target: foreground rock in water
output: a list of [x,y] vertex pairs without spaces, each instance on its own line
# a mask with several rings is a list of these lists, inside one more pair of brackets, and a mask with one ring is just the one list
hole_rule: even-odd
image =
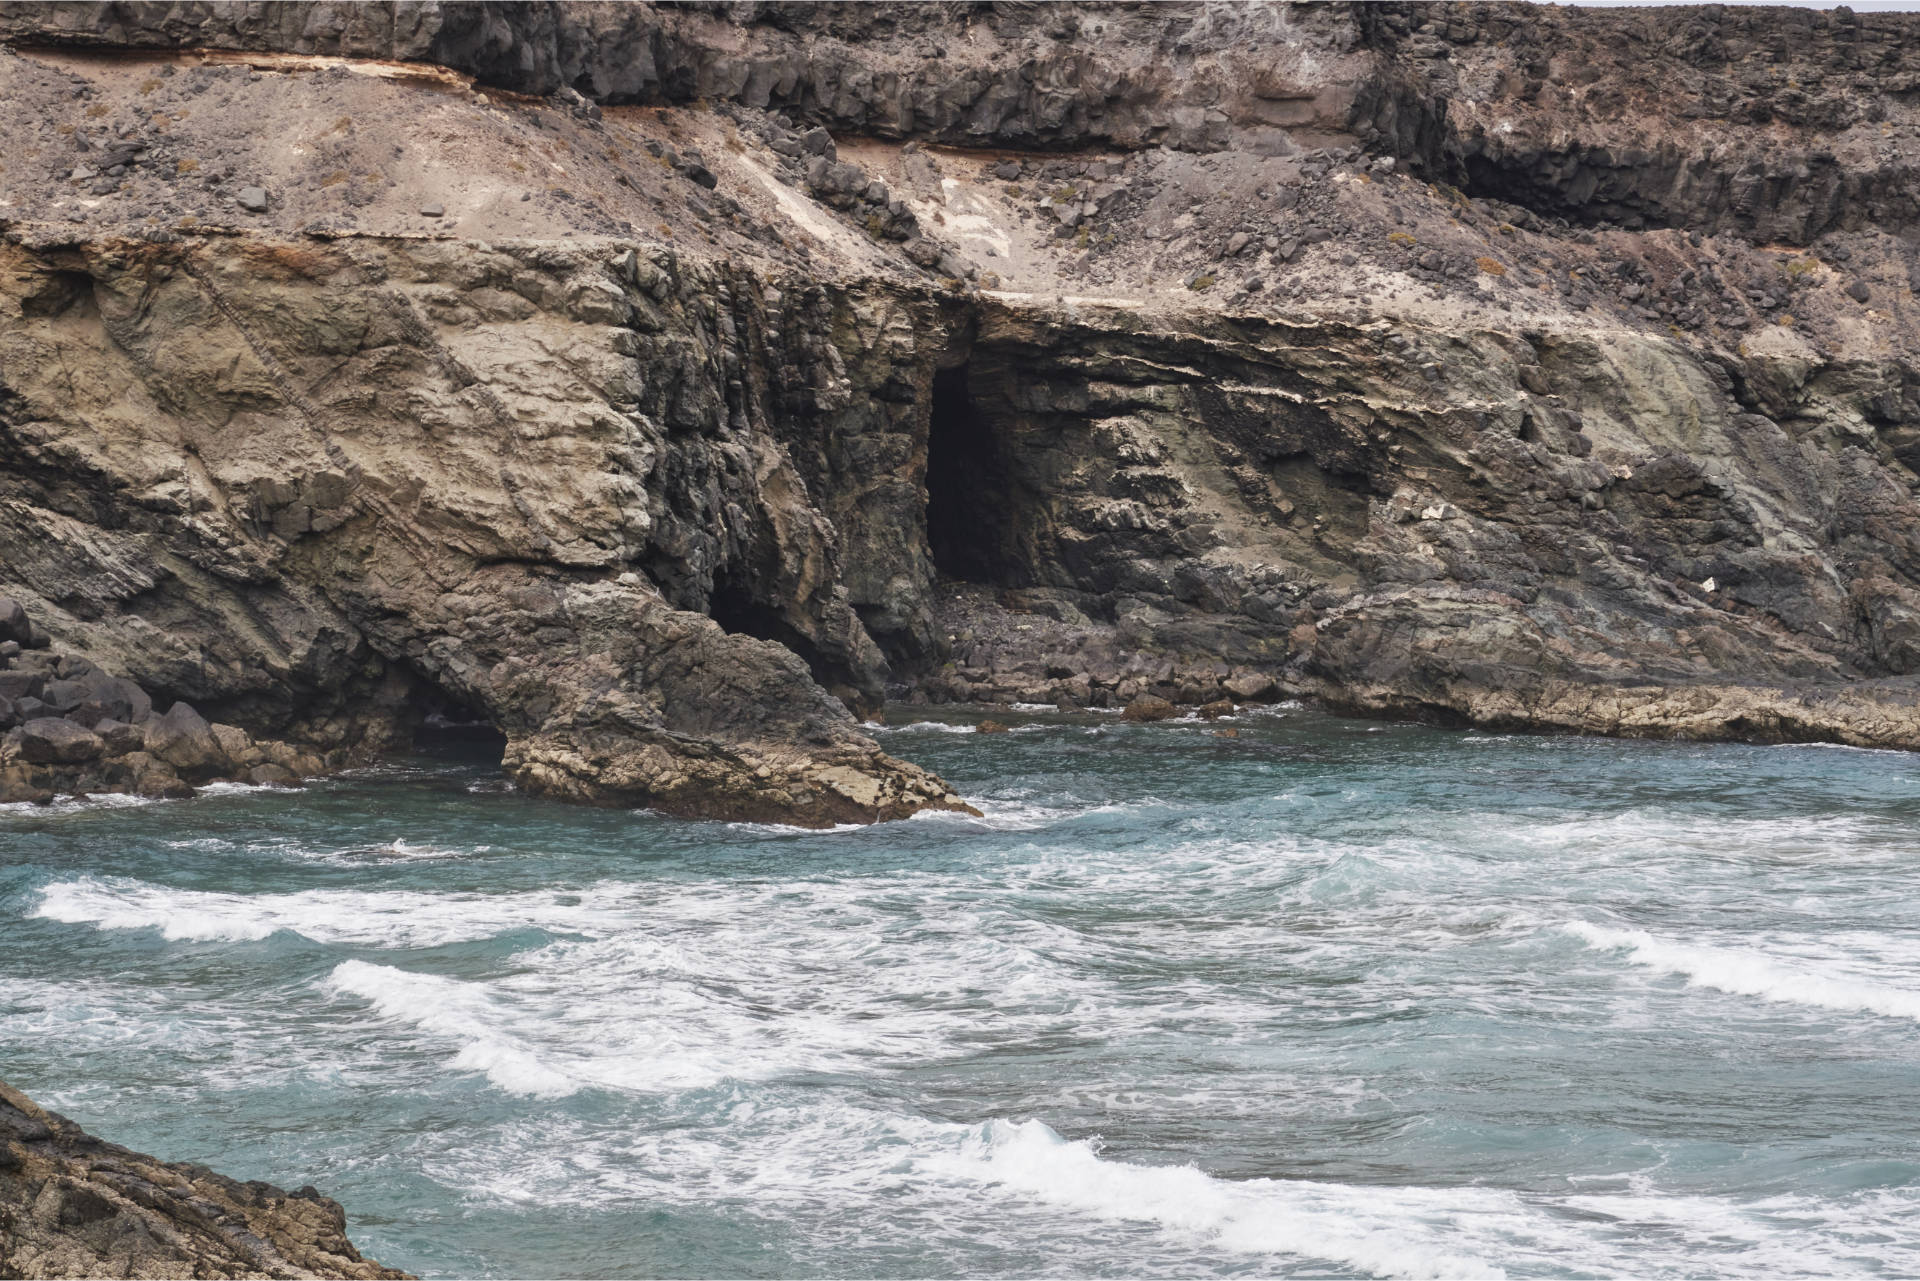
[[[191,785],[235,731],[336,766],[401,743],[430,711],[497,727],[507,769],[527,790],[590,802],[817,825],[963,805],[942,780],[882,752],[859,723],[883,700],[1194,706],[1308,696],[1357,712],[1609,733],[1920,746],[1920,318],[1911,295],[1919,111],[1896,91],[1920,72],[1920,18],[1732,9],[1566,12],[1483,5],[897,7],[17,5],[0,9],[0,88],[17,140],[0,185],[0,581],[57,649],[207,724],[98,726],[36,694],[1,765],[29,793],[93,762],[145,756]],[[51,670],[56,700],[101,698]]]
[[292,1194],[264,1182],[239,1183],[197,1165],[166,1163],[98,1139],[0,1082],[0,1276],[21,1278],[162,1277],[225,1278],[403,1278],[409,1275],[363,1258],[347,1239],[343,1208],[308,1186]]

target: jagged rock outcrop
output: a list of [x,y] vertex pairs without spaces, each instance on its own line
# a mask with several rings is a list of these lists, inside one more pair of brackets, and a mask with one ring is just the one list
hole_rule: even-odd
[[308,1186],[291,1193],[262,1181],[237,1182],[198,1165],[167,1163],[101,1140],[0,1081],[0,1276],[13,1278],[168,1277],[221,1278],[346,1278],[375,1281],[409,1276],[361,1256],[347,1238],[343,1207]]
[[[1308,695],[1351,710],[1595,731],[1920,744],[1911,690],[1920,658],[1920,342],[1901,182],[1910,19],[1681,9],[1634,15],[1485,6],[364,6],[138,5],[0,10],[0,86],[25,112],[5,171],[0,320],[0,583],[64,649],[153,696],[335,765],[398,744],[431,708],[498,726],[508,769],[530,790],[595,802],[822,824],[963,804],[940,780],[880,752],[858,725],[883,699],[1201,704]],[[21,768],[76,768],[90,741],[22,725]],[[71,44],[269,51],[78,59]],[[134,744],[119,749],[192,774],[197,739]],[[1640,144],[1622,104],[1671,133],[1674,152]],[[1757,185],[1740,177],[1748,153],[1786,167]]]
[[[839,579],[831,531],[769,425],[771,370],[812,366],[831,353],[807,348],[802,309],[830,310],[835,299],[794,287],[792,340],[766,331],[760,283],[613,246],[258,245],[239,259],[193,246],[127,242],[12,253],[12,278],[24,287],[0,318],[0,356],[13,396],[4,436],[10,585],[31,594],[50,631],[116,669],[161,674],[190,667],[197,702],[337,752],[385,743],[396,698],[354,700],[354,690],[421,683],[486,717],[508,736],[506,766],[529,790],[604,803],[817,824],[881,819],[960,802],[934,777],[879,752],[846,711],[878,705],[883,662]],[[785,413],[789,433],[813,416],[848,438],[889,408],[826,372]],[[188,774],[201,768],[190,743],[147,747]],[[886,324],[888,302],[838,301]],[[725,632],[707,613],[784,643]],[[511,378],[482,380],[475,368],[511,369]]]
[[1912,91],[1920,79],[1920,23],[1910,13],[1710,5],[1614,9],[1475,3],[1359,5],[1355,15],[1368,46],[1402,69],[1416,96],[1442,107],[1446,125],[1410,156],[1470,192],[1579,222],[1672,227],[1806,245],[1827,231],[1875,227],[1898,232],[1920,218]]

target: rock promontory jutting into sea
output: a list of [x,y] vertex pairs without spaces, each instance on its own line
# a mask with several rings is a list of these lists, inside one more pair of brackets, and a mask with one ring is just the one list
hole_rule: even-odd
[[523,790],[588,802],[817,826],[966,806],[939,777],[882,751],[861,727],[884,700],[1117,705],[1315,698],[1338,710],[1610,734],[1920,746],[1920,318],[1913,297],[1920,17],[1720,6],[1622,10],[1467,4],[859,5],[15,3],[0,9],[8,145],[0,180],[0,586],[34,630],[0,644],[0,799],[308,774],[366,760],[436,716],[490,726]]
[[410,1275],[363,1258],[347,1239],[344,1210],[309,1186],[292,1193],[261,1181],[240,1183],[193,1164],[169,1164],[96,1138],[0,1081],[0,1276],[28,1278],[64,1277],[327,1278],[384,1281]]

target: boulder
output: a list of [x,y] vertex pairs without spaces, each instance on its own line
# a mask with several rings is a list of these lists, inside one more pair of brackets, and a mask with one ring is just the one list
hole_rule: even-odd
[[1846,287],[1846,294],[1857,302],[1864,304],[1870,300],[1871,295],[1868,286],[1862,281],[1855,280]]
[[12,804],[25,803],[44,804],[54,799],[50,773],[42,767],[35,767],[22,762],[15,762],[0,768],[0,803]]
[[102,755],[104,748],[102,740],[92,732],[66,719],[43,717],[26,722],[8,736],[22,759],[32,764],[78,764],[96,760]]
[[1254,672],[1244,672],[1233,676],[1222,683],[1223,687],[1237,699],[1244,702],[1271,698],[1277,690],[1277,681],[1269,674]]
[[46,685],[45,677],[37,672],[21,670],[0,672],[0,696],[17,702],[26,698],[39,698]]
[[294,788],[301,785],[300,781],[291,771],[280,765],[269,762],[252,767],[247,774],[247,781],[256,785]]
[[1235,707],[1231,700],[1221,699],[1204,704],[1199,709],[1199,713],[1204,719],[1213,720],[1234,714]]
[[1129,702],[1122,714],[1123,720],[1141,723],[1163,721],[1174,717],[1179,713],[1174,704],[1163,698],[1149,694],[1143,694]]
[[104,719],[93,725],[93,733],[101,739],[106,755],[116,757],[143,750],[144,744],[144,733],[139,727],[116,719]]
[[444,216],[445,212],[444,205],[439,202],[431,202],[421,206],[419,212],[422,216],[430,218],[439,218]]
[[233,766],[241,767],[257,763],[265,758],[246,732],[234,726],[216,723],[210,727],[223,754]]
[[92,692],[90,684],[82,680],[56,680],[46,684],[40,696],[47,706],[62,714],[72,711],[88,700]]
[[152,698],[137,683],[125,678],[115,678],[103,690],[95,695],[115,709],[114,716],[131,724],[138,724],[152,718]]
[[0,597],[0,640],[26,645],[30,641],[32,625],[24,609],[17,600],[9,597]]
[[257,186],[246,186],[239,189],[235,196],[235,202],[243,209],[251,213],[265,212],[268,207],[268,194],[264,188]]
[[210,724],[185,702],[175,702],[165,715],[149,721],[145,727],[144,750],[188,778],[208,778],[231,766]]
[[195,795],[195,789],[164,763],[148,757],[142,767],[136,771],[134,790],[138,795],[152,799],[184,799]]

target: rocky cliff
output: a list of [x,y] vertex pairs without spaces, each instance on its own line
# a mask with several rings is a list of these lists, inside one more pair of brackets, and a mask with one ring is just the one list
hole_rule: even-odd
[[265,1182],[238,1183],[197,1165],[166,1163],[98,1139],[0,1081],[0,1275],[11,1278],[128,1277],[398,1279],[409,1275],[361,1257],[346,1237],[343,1208],[308,1186],[292,1194]]
[[1718,8],[1609,11],[1487,5],[133,5],[0,9],[0,80],[15,142],[0,173],[0,581],[66,654],[325,768],[387,748],[432,715],[486,721],[527,788],[589,801],[808,823],[880,820],[964,801],[860,732],[883,699],[1121,703],[1314,696],[1342,708],[1522,727],[1920,746],[1919,433],[1908,174],[1920,143],[1906,85],[1920,27],[1909,15]]

